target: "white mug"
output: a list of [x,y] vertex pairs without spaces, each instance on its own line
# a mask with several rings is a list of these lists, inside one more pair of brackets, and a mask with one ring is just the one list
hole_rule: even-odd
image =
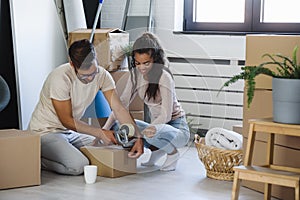
[[97,174],[97,166],[95,165],[88,165],[84,166],[84,178],[86,183],[88,184],[92,184],[96,182]]

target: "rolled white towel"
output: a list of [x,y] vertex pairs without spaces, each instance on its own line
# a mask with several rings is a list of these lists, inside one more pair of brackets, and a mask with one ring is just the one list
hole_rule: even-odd
[[218,128],[213,128],[208,131],[205,136],[205,141],[206,145],[212,146],[224,149],[233,150],[240,150],[242,147],[243,142],[243,138],[242,135],[236,132],[228,130],[223,128],[220,128],[216,127]]

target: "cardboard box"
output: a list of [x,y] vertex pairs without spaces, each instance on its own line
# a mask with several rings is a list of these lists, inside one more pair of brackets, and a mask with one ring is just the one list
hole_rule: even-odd
[[[249,125],[248,121],[250,120],[248,119],[263,118],[268,118],[272,117],[272,91],[268,90],[262,90],[256,89],[254,92],[254,97],[249,109],[247,106],[247,94],[245,90],[244,93],[244,101],[243,106],[244,104],[243,111],[243,135],[248,138]],[[257,134],[257,136],[258,136],[262,134]]]
[[33,133],[29,131],[24,131],[13,129],[7,129],[5,130],[0,130],[0,189],[4,189],[28,186],[41,185],[40,171],[40,135]]
[[243,129],[242,125],[235,125],[231,127],[233,128],[232,129],[233,131],[238,133],[242,135],[242,131]]
[[136,159],[129,158],[128,155],[128,151],[119,146],[105,147],[99,147],[87,146],[85,147],[81,147],[80,149],[90,161],[90,164],[99,166],[98,167],[98,171],[97,175],[99,176],[115,178],[113,177],[121,177],[126,175],[135,174],[136,172]]
[[[115,29],[111,28],[104,28],[102,29],[96,29],[95,31],[93,43],[95,47],[99,64],[99,65],[103,67],[109,71],[115,71],[121,68],[122,63],[124,59],[124,55],[121,48],[122,47],[129,44],[129,33],[116,28]],[[69,33],[69,38],[68,40],[69,46],[75,41],[83,39],[90,39],[92,29],[80,29]]]
[[130,111],[131,116],[135,119],[142,120],[144,120],[144,111]]
[[[121,71],[112,72],[111,74],[115,81],[118,94],[121,95],[124,90],[125,87],[129,80],[130,81],[131,81],[129,77],[130,73],[131,72],[123,70]],[[143,111],[144,109],[144,104],[142,99],[138,96],[136,96],[130,104],[129,106],[129,110],[132,111]]]
[[[123,71],[119,70],[121,71],[111,72],[111,74],[114,79],[116,83],[116,88],[119,95],[121,95],[128,81],[131,81],[129,77],[130,73],[129,71],[121,70]],[[135,119],[144,120],[144,103],[142,99],[138,96],[136,96],[130,104],[129,106],[129,110],[132,115]]]
[[[300,151],[297,150],[292,148],[285,147],[278,145],[275,144],[274,149],[274,161],[273,163],[277,165],[281,165],[291,167],[298,167],[299,169],[300,163],[300,159],[295,159],[300,157]],[[267,142],[258,140],[256,140],[254,144],[254,148],[253,155],[252,164],[257,165],[264,165],[266,164],[267,150]],[[243,146],[246,148],[247,143],[248,139],[244,137],[243,140]]]
[[[267,53],[272,54],[276,54],[280,53],[280,54],[292,57],[292,52],[296,45],[300,46],[300,35],[246,35],[246,60],[245,65],[249,66],[256,65],[266,61],[271,61],[268,57],[262,58],[263,55]],[[256,88],[261,89],[272,89],[272,78],[268,76],[263,75],[259,75],[256,79]],[[275,67],[270,67],[270,69],[275,70]],[[300,52],[298,52],[298,57],[300,56]]]
[[107,120],[107,118],[81,118],[81,122],[82,121],[89,124],[90,125],[92,125],[99,128],[103,127],[105,123]]
[[[296,159],[300,157],[300,151],[291,148],[283,147],[279,145],[275,145],[274,148],[274,164],[278,165],[282,165],[292,167],[299,167],[300,165],[300,159]],[[264,165],[266,164],[267,148],[267,143],[263,141],[256,140],[254,147],[252,164],[255,165]],[[293,188],[284,187],[276,185],[272,185],[272,196],[273,196],[280,199],[294,199],[294,192]],[[242,185],[248,188],[254,189],[254,190],[262,192],[264,191],[264,187],[263,183],[261,183],[250,181],[243,180]],[[246,147],[247,143],[247,138],[244,138],[243,142],[243,146]]]

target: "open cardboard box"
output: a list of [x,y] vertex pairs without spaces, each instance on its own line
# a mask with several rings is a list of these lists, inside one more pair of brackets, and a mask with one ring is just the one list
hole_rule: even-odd
[[[121,30],[117,28],[103,28],[101,29],[96,29],[94,34],[93,43],[95,47],[96,52],[98,61],[100,66],[104,67],[107,71],[115,71],[120,69],[124,59],[124,55],[121,48],[129,44],[129,33]],[[89,39],[92,31],[92,29],[79,29],[69,33],[69,41],[68,39],[69,46],[75,41],[83,39]]]
[[99,176],[115,178],[113,177],[121,177],[126,175],[135,174],[136,172],[136,163],[137,163],[136,159],[129,158],[128,155],[128,151],[122,147],[120,146],[113,145],[111,146],[105,146],[101,147],[89,146],[81,147],[80,149],[83,153],[89,160],[91,165],[97,165],[98,167],[98,171],[97,175]]

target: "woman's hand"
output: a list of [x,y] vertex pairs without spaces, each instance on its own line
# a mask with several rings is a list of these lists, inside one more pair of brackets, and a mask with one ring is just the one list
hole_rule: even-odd
[[142,134],[149,138],[151,138],[155,135],[156,131],[156,130],[155,126],[150,126],[148,127],[142,131]]
[[131,149],[129,153],[128,152],[128,157],[133,158],[137,158],[141,156],[144,152],[144,149],[143,142],[142,138],[138,138],[135,142],[133,147]]

